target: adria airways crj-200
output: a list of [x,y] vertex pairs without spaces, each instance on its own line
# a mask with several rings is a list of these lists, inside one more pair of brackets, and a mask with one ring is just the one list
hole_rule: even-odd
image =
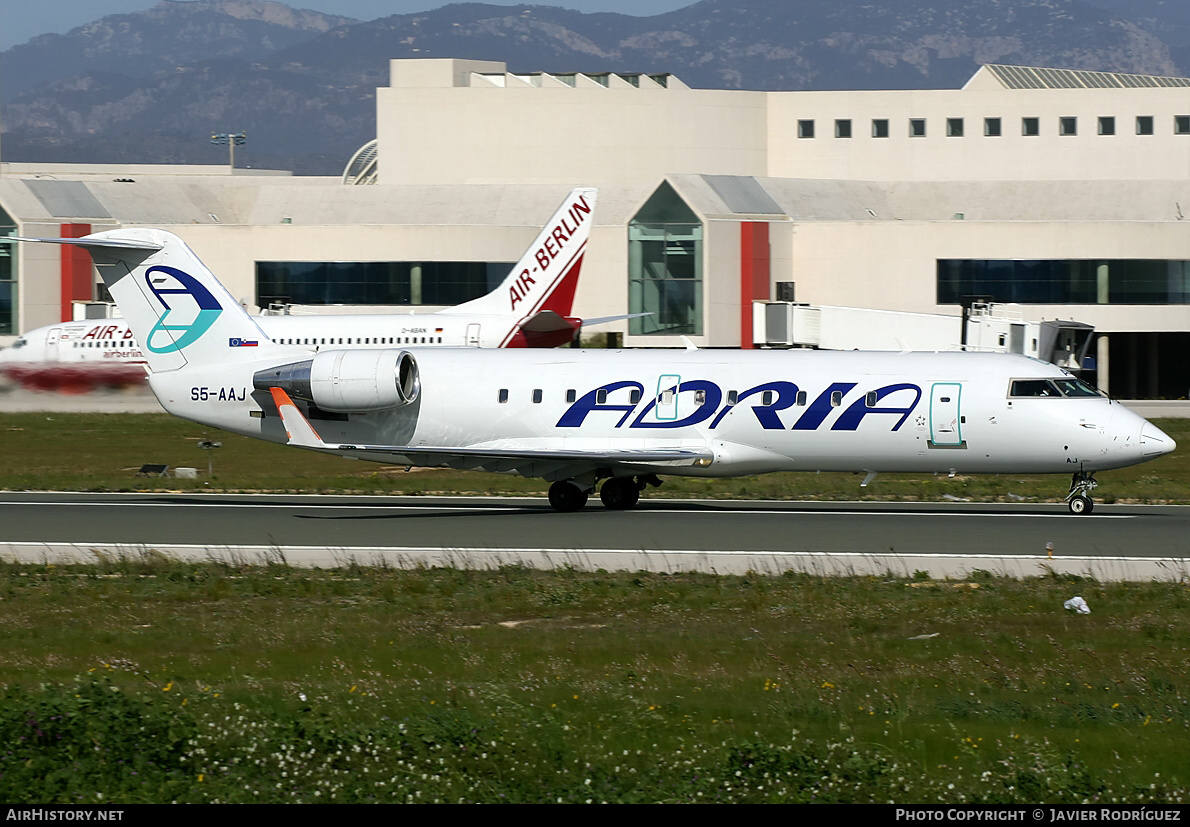
[[[342,456],[388,463],[508,472],[552,481],[548,499],[559,512],[581,509],[595,489],[608,509],[631,509],[644,489],[664,475],[725,477],[783,471],[888,472],[1071,474],[1068,505],[1073,514],[1090,513],[1096,472],[1141,463],[1174,450],[1175,441],[1149,422],[1052,364],[1017,355],[983,353],[524,349],[430,348],[417,341],[314,347],[273,336],[245,312],[184,243],[166,231],[128,229],[57,241],[87,248],[147,356],[150,386],[166,410],[178,416],[248,436]],[[562,278],[581,253],[582,226],[571,225],[535,250],[519,275],[528,287]]]

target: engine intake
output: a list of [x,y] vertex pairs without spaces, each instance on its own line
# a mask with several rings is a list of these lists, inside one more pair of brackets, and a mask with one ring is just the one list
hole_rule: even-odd
[[253,383],[256,390],[266,391],[277,386],[294,398],[312,403],[322,410],[342,413],[376,411],[401,407],[416,401],[420,392],[419,372],[414,356],[407,351],[391,349],[373,350],[331,350],[319,352],[313,359],[269,368],[255,373]]

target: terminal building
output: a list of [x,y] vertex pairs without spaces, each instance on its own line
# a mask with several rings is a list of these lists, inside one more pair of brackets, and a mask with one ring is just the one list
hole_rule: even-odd
[[[958,316],[972,302],[1009,303],[1022,323],[1069,318],[1095,327],[1088,377],[1119,398],[1186,398],[1190,385],[1190,79],[1023,67],[983,65],[962,89],[808,92],[693,90],[671,75],[509,73],[503,63],[465,60],[393,60],[390,86],[377,90],[377,134],[334,179],[212,167],[80,167],[0,163],[0,336],[69,319],[77,303],[102,299],[87,260],[65,248],[4,243],[3,235],[60,236],[138,225],[176,232],[252,308],[287,305],[295,312],[398,312],[435,309],[481,295],[500,279],[568,191],[575,186],[599,186],[599,203],[573,313],[583,318],[649,312],[613,328],[627,347],[749,348],[765,342],[755,304],[779,299],[814,305]],[[898,349],[914,331],[876,343],[856,329],[856,346]]]

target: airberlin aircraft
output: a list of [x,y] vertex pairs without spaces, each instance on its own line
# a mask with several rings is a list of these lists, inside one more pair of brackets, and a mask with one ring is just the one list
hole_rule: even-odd
[[[608,509],[632,508],[646,486],[660,484],[659,475],[726,477],[789,470],[866,472],[865,485],[879,472],[1068,473],[1072,480],[1067,499],[1071,513],[1090,513],[1096,472],[1140,463],[1174,450],[1175,442],[1152,424],[1052,364],[1017,355],[980,353],[642,350],[493,350],[422,347],[420,342],[382,342],[372,347],[312,347],[271,338],[178,238],[160,230],[130,229],[52,241],[86,248],[147,355],[152,390],[165,408],[177,416],[244,435],[331,454],[379,462],[507,472],[550,480],[549,501],[559,512],[581,509],[595,489]],[[573,258],[568,239],[552,236],[558,249],[527,270],[531,278]]]
[[[597,196],[596,189],[583,188],[572,191],[499,287],[485,296],[435,313],[383,315],[262,316],[254,320],[269,341],[313,348],[374,348],[386,346],[554,347],[572,340],[583,324],[589,326],[628,317],[621,316],[582,320],[570,315]],[[0,353],[0,369],[24,385],[35,389],[85,389],[98,385],[126,385],[143,381],[149,359],[126,319],[79,322],[65,322],[30,331]],[[252,347],[248,338],[240,346]]]

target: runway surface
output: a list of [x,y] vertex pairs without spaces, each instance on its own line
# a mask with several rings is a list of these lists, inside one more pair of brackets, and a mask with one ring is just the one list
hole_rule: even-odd
[[186,559],[218,559],[327,567],[348,564],[494,566],[508,564],[659,571],[778,572],[791,569],[819,573],[930,573],[934,576],[962,576],[977,568],[1022,577],[1053,571],[1092,575],[1100,579],[1182,579],[1190,577],[1190,506],[1097,506],[1093,515],[1071,516],[1062,505],[906,504],[645,500],[632,512],[610,512],[594,502],[578,514],[555,514],[543,499],[497,498],[380,498],[267,495],[168,495],[0,494],[0,559],[39,562],[92,561],[101,555],[165,554]]

